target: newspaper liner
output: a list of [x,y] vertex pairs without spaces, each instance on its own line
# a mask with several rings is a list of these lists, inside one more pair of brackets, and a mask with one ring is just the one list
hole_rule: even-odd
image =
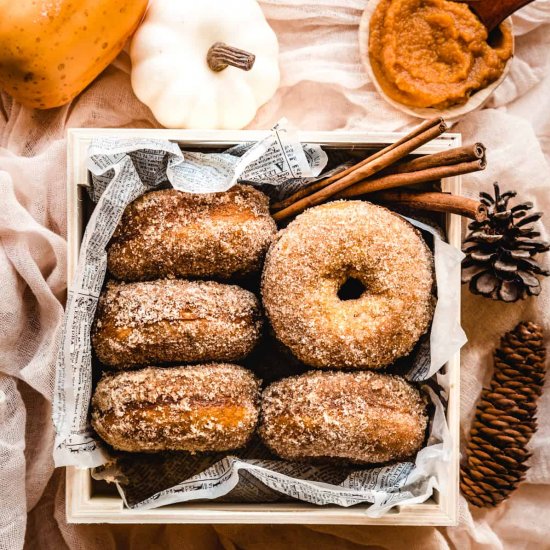
[[[112,462],[112,457],[88,424],[92,384],[90,331],[106,271],[106,247],[127,205],[142,194],[166,182],[183,191],[201,193],[223,191],[240,181],[270,187],[279,198],[317,177],[327,163],[327,156],[318,145],[301,144],[290,132],[278,126],[263,140],[255,144],[242,144],[222,153],[183,153],[177,144],[157,139],[95,139],[90,146],[88,167],[92,175],[91,197],[97,203],[88,223],[82,242],[77,270],[68,297],[64,324],[60,337],[52,418],[56,428],[54,456],[56,466],[98,467]],[[176,463],[166,479],[155,476],[156,488],[126,481],[116,464],[98,469],[94,477],[115,481],[127,507],[146,509],[189,500],[217,498],[239,490],[249,503],[276,499],[282,495],[317,504],[336,504],[344,507],[369,501],[368,516],[377,517],[396,505],[425,501],[435,489],[444,490],[443,464],[450,459],[451,443],[443,406],[448,388],[446,376],[437,374],[437,392],[427,385],[424,390],[434,406],[427,445],[418,454],[414,463],[406,462],[375,468],[351,471],[342,482],[342,468],[314,466],[246,456],[227,456],[203,469],[204,455],[187,455]],[[408,220],[422,230],[432,233],[438,296],[431,332],[417,348],[407,378],[417,382],[428,381],[467,340],[458,322],[460,302],[455,290],[459,284],[462,253],[443,241],[434,229],[415,220]],[[175,477],[182,466],[185,471],[200,472],[192,476]],[[168,479],[178,479],[178,483],[165,488]]]

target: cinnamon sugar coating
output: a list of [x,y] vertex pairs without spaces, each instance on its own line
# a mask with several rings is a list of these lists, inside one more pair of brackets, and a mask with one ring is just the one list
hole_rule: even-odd
[[92,333],[92,342],[95,352],[102,363],[117,368],[124,368],[158,363],[181,362],[189,363],[207,361],[237,361],[248,355],[260,337],[262,321],[259,302],[254,294],[237,286],[213,282],[167,279],[149,282],[127,283],[110,281],[100,298]]
[[399,377],[366,371],[349,372],[327,371],[312,371],[303,375],[287,378],[271,384],[263,392],[259,433],[265,444],[281,458],[291,460],[304,460],[317,458],[338,459],[360,464],[379,463],[410,458],[420,449],[424,441],[427,422],[426,406],[418,390]]
[[252,435],[258,420],[260,381],[244,368],[229,364],[207,364],[201,365],[166,368],[150,367],[138,370],[104,374],[97,386],[92,399],[92,425],[100,437],[117,450],[132,452],[150,452],[167,450],[196,451],[224,451],[236,449],[245,445]]
[[[330,368],[357,368],[378,369],[391,364],[397,359],[411,352],[416,342],[428,328],[433,314],[434,300],[432,295],[433,275],[433,256],[417,230],[406,221],[386,209],[364,201],[336,201],[306,210],[278,234],[267,255],[262,278],[262,294],[264,307],[277,337],[303,362],[313,367]],[[341,299],[338,292],[350,278],[362,286],[364,292],[354,299]]]
[[108,247],[108,269],[115,278],[127,281],[148,280],[167,277],[228,279],[243,276],[260,271],[263,258],[276,232],[276,225],[269,213],[269,204],[267,196],[249,185],[237,185],[226,192],[206,194],[189,194],[173,189],[156,191],[144,194],[127,207]]

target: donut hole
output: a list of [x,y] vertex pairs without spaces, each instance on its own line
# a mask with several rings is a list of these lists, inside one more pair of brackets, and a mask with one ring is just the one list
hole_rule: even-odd
[[346,301],[355,300],[359,299],[364,293],[367,289],[365,285],[360,280],[353,277],[347,277],[346,279],[340,286],[337,293],[338,298],[342,301]]

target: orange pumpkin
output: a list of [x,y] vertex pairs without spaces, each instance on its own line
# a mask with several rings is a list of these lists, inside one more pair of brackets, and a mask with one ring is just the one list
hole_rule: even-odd
[[0,87],[24,105],[35,108],[46,109],[65,104],[78,94],[118,55],[128,38],[137,27],[146,9],[148,0],[0,0]]

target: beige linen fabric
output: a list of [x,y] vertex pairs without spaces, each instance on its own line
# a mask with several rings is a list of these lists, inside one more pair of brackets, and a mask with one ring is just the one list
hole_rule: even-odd
[[[469,509],[462,498],[460,525],[451,529],[314,526],[152,526],[66,525],[64,515],[64,472],[54,471],[51,456],[53,436],[50,414],[54,375],[55,335],[61,321],[66,288],[65,129],[69,127],[157,127],[149,110],[135,99],[130,88],[128,55],[124,54],[70,105],[43,113],[22,108],[3,93],[0,98],[0,550],[15,550],[22,547],[46,549],[182,548],[187,549],[330,549],[386,548],[398,550],[477,549],[550,549],[550,526],[546,520],[550,511],[550,391],[542,395],[538,432],[532,441],[533,456],[527,482],[507,503],[490,512]],[[296,128],[392,130],[408,128],[415,122],[386,105],[373,88],[359,61],[357,37],[358,22],[366,0],[267,0],[260,3],[280,39],[282,83],[275,97],[261,109],[251,127],[267,128],[284,115]],[[499,180],[504,188],[516,188],[524,199],[533,200],[539,210],[547,210],[546,224],[550,223],[550,170],[546,161],[550,156],[550,0],[538,0],[516,15],[517,54],[510,75],[484,111],[467,116],[456,128],[463,133],[465,142],[482,141],[489,147],[489,166],[484,173],[464,178],[466,191],[473,194]],[[522,319],[535,319],[550,332],[550,284],[546,281],[541,297],[513,305],[498,304],[463,292],[463,323],[470,340],[463,353],[461,414],[463,435],[467,433],[481,385],[491,377],[491,352],[501,334]]]

